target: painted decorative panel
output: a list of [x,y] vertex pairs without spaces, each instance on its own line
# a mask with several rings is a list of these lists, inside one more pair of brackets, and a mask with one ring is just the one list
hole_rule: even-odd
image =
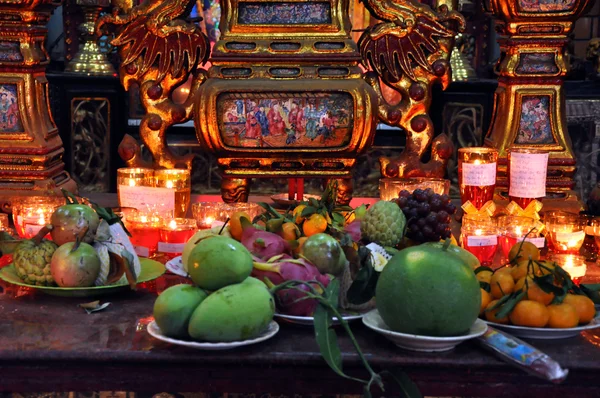
[[330,24],[332,20],[331,15],[331,6],[329,2],[240,2],[238,9],[238,23],[248,25],[267,25],[274,24],[279,25],[283,24],[287,25],[310,24]]
[[23,56],[20,50],[20,43],[16,41],[2,41],[0,44],[0,62],[19,62],[23,61]]
[[224,144],[231,147],[296,148],[333,148],[344,147],[349,143],[353,127],[354,102],[350,94],[344,93],[224,93],[217,98],[217,109],[221,134]]
[[524,53],[520,55],[519,63],[516,69],[516,73],[525,75],[532,74],[549,74],[553,75],[559,72],[558,66],[556,65],[554,53]]
[[11,133],[22,132],[24,131],[19,110],[19,100],[18,96],[17,85],[12,83],[0,83],[0,133]]
[[547,12],[568,11],[572,9],[575,4],[575,0],[519,0],[519,4],[522,11],[529,12]]
[[522,96],[521,114],[518,133],[515,144],[551,144],[555,142],[552,132],[550,117],[550,96]]

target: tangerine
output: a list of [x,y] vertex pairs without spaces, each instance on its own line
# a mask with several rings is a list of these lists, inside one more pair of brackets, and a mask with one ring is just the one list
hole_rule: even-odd
[[497,308],[493,310],[489,310],[499,301],[497,300],[493,300],[487,305],[485,310],[484,312],[486,320],[492,322],[501,324],[505,324],[509,323],[509,319],[508,316],[506,316],[502,318],[497,318],[496,316],[502,307]]
[[531,300],[522,300],[516,304],[509,316],[510,321],[514,324],[520,326],[541,328],[545,327],[549,320],[550,314],[546,306],[539,302]]
[[481,282],[484,282],[489,284],[491,281],[492,276],[493,272],[488,270],[484,270],[479,272],[476,274],[477,279]]
[[491,290],[491,294],[493,298],[498,299],[513,292],[515,287],[515,283],[510,273],[505,271],[501,272],[496,271],[492,276],[490,282]]
[[299,225],[304,221],[304,217],[301,216],[302,212],[306,207],[306,205],[302,205],[302,204],[294,208],[292,214],[295,219],[295,223]]
[[544,305],[549,305],[554,299],[555,295],[551,293],[544,292],[534,280],[531,276],[523,277],[516,282],[515,287],[515,291],[523,289],[526,293],[527,299],[539,302]]
[[304,244],[308,238],[304,236],[297,239],[298,245],[294,250],[294,251],[296,254],[300,254],[302,252],[302,248]]
[[579,318],[578,313],[576,308],[569,304],[563,303],[548,306],[549,317],[548,326],[552,328],[572,328],[577,326],[579,322]]
[[229,223],[229,231],[232,237],[237,240],[240,241],[242,237],[243,231],[241,220],[242,217],[246,218],[247,220],[251,222],[251,217],[247,213],[242,211],[239,211],[232,214]]
[[287,222],[282,225],[282,229],[281,234],[282,238],[286,240],[296,240],[301,234],[301,233],[298,227],[295,223],[291,222]]
[[526,241],[524,242],[518,242],[509,250],[508,258],[511,263],[519,262],[519,261],[532,259],[533,260],[539,260],[540,256],[540,252],[538,248],[531,242]]
[[308,219],[304,221],[303,226],[303,231],[305,236],[309,237],[318,233],[323,233],[326,229],[328,224],[326,219],[322,215],[318,214],[312,214]]
[[512,266],[511,269],[511,274],[514,280],[517,281],[531,273],[533,273],[533,263],[531,269],[530,266],[530,261],[528,260],[522,260],[517,263],[517,264]]
[[591,299],[586,296],[582,295],[567,294],[563,302],[572,306],[576,309],[579,317],[579,324],[586,324],[590,322],[596,315],[595,304]]
[[536,276],[542,276],[550,274],[554,272],[554,269],[556,265],[555,263],[545,260],[543,261],[538,261],[534,266],[534,271]]
[[482,315],[489,304],[492,300],[491,294],[487,292],[487,291],[482,288],[481,289],[481,305],[479,315]]

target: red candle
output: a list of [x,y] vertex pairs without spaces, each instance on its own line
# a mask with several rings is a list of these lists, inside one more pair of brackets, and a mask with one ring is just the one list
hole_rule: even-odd
[[197,229],[195,219],[175,218],[164,224],[159,231],[159,236],[158,251],[167,255],[167,257],[172,258],[182,254],[185,243],[194,235]]
[[157,250],[160,235],[159,234],[159,228],[163,221],[158,216],[136,215],[127,219],[127,227],[131,235],[131,242],[138,256],[149,257],[155,254]]

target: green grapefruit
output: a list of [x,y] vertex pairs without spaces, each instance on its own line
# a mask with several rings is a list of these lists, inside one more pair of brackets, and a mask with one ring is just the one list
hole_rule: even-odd
[[454,336],[466,334],[478,316],[481,303],[481,295],[479,283],[470,264],[466,262],[462,254],[443,245],[425,244],[404,249],[392,257],[379,277],[376,289],[376,300],[377,308],[382,318],[391,330],[402,333],[430,336]]

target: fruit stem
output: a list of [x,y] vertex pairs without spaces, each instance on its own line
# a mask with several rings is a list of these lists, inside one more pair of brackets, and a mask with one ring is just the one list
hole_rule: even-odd
[[442,249],[443,251],[447,251],[447,250],[451,244],[451,239],[449,238],[447,238],[444,242]]
[[36,246],[40,244],[42,240],[52,229],[52,225],[48,224],[41,228],[38,232],[32,239]]
[[78,237],[77,235],[76,240],[70,252],[70,253],[74,253],[79,247],[81,242],[79,235]]
[[229,217],[228,217],[223,225],[220,230],[218,234],[219,235],[221,235],[227,224],[229,223],[230,219]]

